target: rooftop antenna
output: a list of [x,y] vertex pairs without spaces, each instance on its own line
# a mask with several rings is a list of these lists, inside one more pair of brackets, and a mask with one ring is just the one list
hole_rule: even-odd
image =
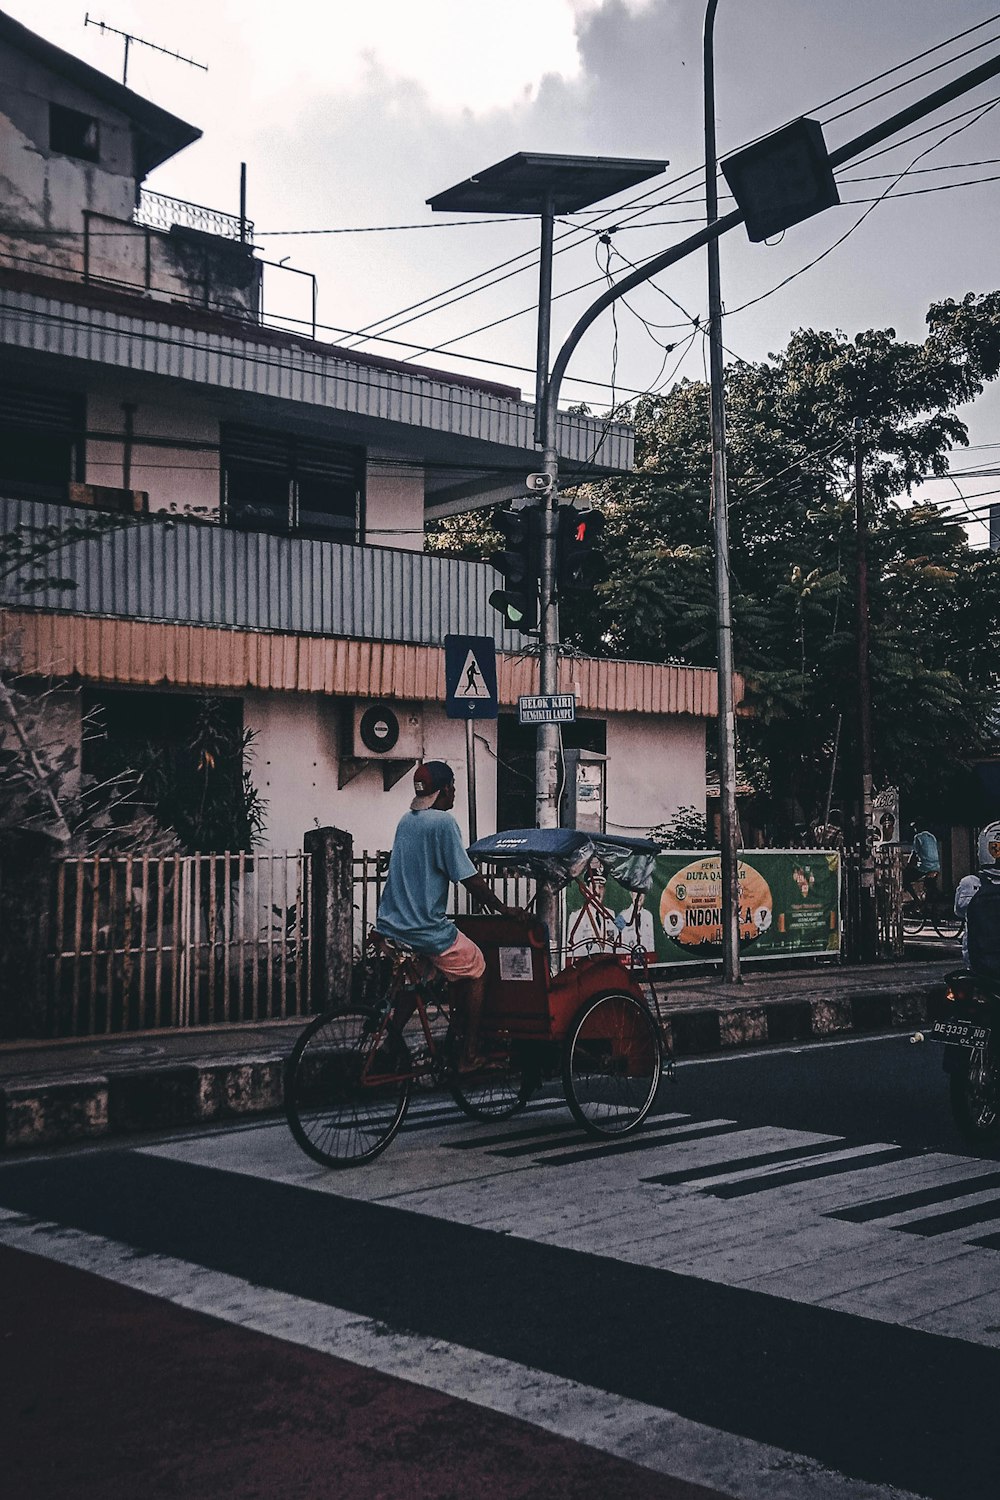
[[124,41],[123,75],[122,80],[123,86],[127,84],[127,76],[130,44],[133,42],[207,72],[207,65],[140,37],[126,32],[100,21],[92,20],[87,12],[85,18],[85,26],[92,25],[99,28],[103,34],[108,33],[120,36]]

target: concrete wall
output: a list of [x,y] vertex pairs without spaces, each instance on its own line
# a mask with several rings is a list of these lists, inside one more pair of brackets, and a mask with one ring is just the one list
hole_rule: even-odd
[[[125,115],[8,46],[0,44],[0,196],[5,224],[21,230],[0,234],[0,260],[30,269],[28,262],[42,260],[50,266],[82,270],[83,210],[92,210],[122,221],[131,218],[137,185],[131,124]],[[49,150],[49,103],[58,103],[94,117],[99,121],[100,161],[94,164]],[[51,230],[67,230],[66,238],[54,237]],[[33,237],[37,229],[47,233]]]
[[[253,317],[258,307],[261,268],[245,248],[222,235],[161,232],[131,223],[139,186],[132,125],[126,114],[10,47],[0,43],[0,191],[5,229],[0,234],[0,265],[109,282],[171,300]],[[99,158],[95,163],[50,150],[49,108],[54,102],[98,120]]]
[[706,720],[684,717],[658,717],[636,714],[612,714],[607,716],[607,815],[609,832],[643,837],[652,827],[667,821],[680,807],[693,806],[704,814],[706,802],[705,782]]
[[[139,436],[208,444],[204,449],[133,444],[130,489],[148,492],[150,510],[218,516],[220,501],[219,420],[204,413],[195,402],[170,405],[139,398],[133,401],[133,432]],[[86,473],[89,484],[123,487],[124,440],[90,437],[86,446]],[[107,393],[92,393],[87,399],[87,424],[89,433],[123,433],[125,415],[122,404],[129,397]]]
[[[269,803],[265,845],[276,850],[298,850],[305,829],[332,824],[353,833],[356,849],[390,848],[395,827],[412,798],[412,774],[405,775],[390,791],[384,791],[382,765],[374,760],[341,790],[338,785],[342,700],[314,696],[249,693],[244,696],[244,722],[255,734],[250,771],[256,788]],[[455,812],[464,833],[468,832],[465,723],[447,719],[441,705],[420,705],[423,719],[423,756],[447,761],[455,771],[458,793]],[[495,825],[496,787],[495,723],[477,725],[477,734],[488,746],[477,743],[477,801],[480,833],[492,831]],[[401,714],[413,705],[392,704]]]
[[[250,693],[244,696],[245,725],[256,732],[251,773],[261,795],[269,800],[266,845],[275,849],[298,849],[305,829],[331,823],[352,833],[357,849],[388,848],[396,823],[413,795],[409,773],[388,792],[384,792],[381,765],[375,760],[341,790],[337,786],[341,722],[338,700],[309,696]],[[611,714],[608,718],[608,831],[644,835],[652,826],[665,821],[681,806],[705,807],[705,726],[702,720]],[[423,704],[423,756],[449,761],[455,771],[458,788],[456,815],[464,832],[467,828],[465,724],[445,717],[442,706]],[[477,724],[477,802],[480,834],[495,831],[497,779],[495,722]],[[411,705],[393,704],[402,713]]]

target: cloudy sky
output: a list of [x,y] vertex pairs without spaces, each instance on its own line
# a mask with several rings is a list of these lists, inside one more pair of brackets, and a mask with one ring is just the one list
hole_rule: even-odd
[[[554,344],[612,276],[690,234],[704,211],[697,171],[703,156],[701,49],[702,0],[351,0],[97,0],[89,15],[208,64],[207,74],[134,45],[128,84],[202,128],[205,138],[154,173],[149,187],[224,210],[238,209],[239,162],[247,162],[249,209],[264,256],[317,273],[324,336],[348,342],[346,331],[379,332],[364,348],[421,363],[485,374],[533,390],[536,225],[431,215],[424,199],[517,150],[646,157],[670,162],[652,191],[613,201],[604,215],[579,214],[558,229]],[[892,149],[840,170],[842,206],[787,232],[776,245],[750,245],[739,228],[721,244],[726,344],[737,355],[754,360],[782,347],[795,329],[894,327],[902,338],[920,338],[930,302],[999,285],[1000,109],[981,111],[1000,94],[997,80],[907,131]],[[820,118],[832,148],[1000,49],[1000,3],[980,0],[720,0],[716,30],[719,155],[805,112]],[[614,323],[607,313],[574,355],[565,396],[606,410],[612,379],[620,396],[704,373],[704,340],[692,323],[706,308],[704,253],[698,253],[629,299]],[[0,0],[7,13],[120,79],[122,42],[83,24],[86,7],[75,0]],[[1000,466],[1000,392],[991,391],[966,414],[974,450],[954,456],[955,471]],[[268,268],[267,301],[291,317],[307,315],[305,280]],[[1000,487],[1000,476],[959,477],[958,484],[969,501]],[[954,484],[932,489],[960,508]]]

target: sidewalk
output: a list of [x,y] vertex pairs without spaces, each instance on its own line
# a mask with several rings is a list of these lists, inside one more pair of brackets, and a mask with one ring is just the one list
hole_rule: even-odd
[[[303,1021],[196,1031],[121,1035],[79,1040],[0,1044],[0,1150],[6,1151],[229,1120],[280,1111],[282,1103],[282,1067]],[[725,986],[718,977],[674,978],[656,985],[675,1057],[712,1054],[730,1048],[799,1042],[839,1035],[916,1028],[927,1019],[929,1003],[947,971],[961,963],[956,946],[943,958],[849,967],[829,966],[762,972],[749,965],[739,988]]]

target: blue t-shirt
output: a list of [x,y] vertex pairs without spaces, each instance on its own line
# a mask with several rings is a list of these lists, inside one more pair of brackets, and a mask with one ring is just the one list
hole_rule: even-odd
[[446,915],[451,885],[475,875],[477,869],[466,853],[457,822],[450,813],[432,808],[418,812],[408,811],[397,825],[386,883],[378,909],[376,929],[385,936],[405,942],[421,952],[440,954],[453,946],[459,931]]
[[920,873],[928,873],[940,871],[941,866],[938,842],[934,835],[928,831],[924,830],[916,834],[913,840],[912,852]]

